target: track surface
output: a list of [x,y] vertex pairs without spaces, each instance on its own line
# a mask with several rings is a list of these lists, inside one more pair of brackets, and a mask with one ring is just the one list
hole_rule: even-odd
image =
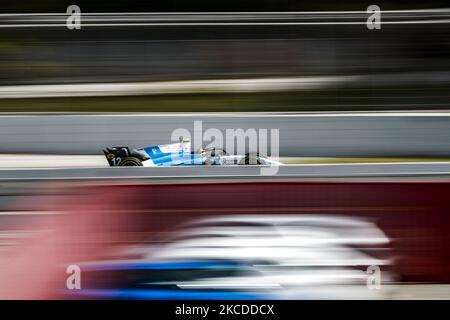
[[0,116],[0,153],[12,153],[101,154],[101,149],[108,146],[126,145],[132,147],[169,143],[173,129],[186,128],[193,134],[193,121],[203,121],[203,132],[209,128],[216,128],[225,133],[225,129],[251,128],[260,129],[280,129],[280,156],[303,156],[307,157],[324,156],[338,157],[343,156],[355,157],[384,156],[450,156],[450,113],[361,113],[357,114],[337,113],[267,113],[169,114],[96,114],[6,115]]
[[450,175],[450,163],[402,163],[368,164],[300,165],[290,165],[269,168],[276,171],[262,172],[263,166],[208,166],[186,167],[161,167],[151,168],[131,167],[101,168],[43,169],[0,170],[0,180],[41,180],[86,179],[154,179],[177,178],[185,179],[202,178],[222,179],[227,178],[261,178],[266,179],[289,178],[366,177],[433,177]]

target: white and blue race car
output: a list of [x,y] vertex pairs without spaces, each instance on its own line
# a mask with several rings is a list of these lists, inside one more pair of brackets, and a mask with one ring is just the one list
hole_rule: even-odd
[[161,145],[132,149],[125,147],[113,147],[103,150],[106,158],[110,166],[143,166],[147,167],[170,166],[185,166],[208,165],[281,165],[281,163],[258,153],[248,153],[244,155],[230,155],[224,149],[216,148],[201,149],[196,151],[191,151],[191,144],[189,140],[181,139],[179,143]]

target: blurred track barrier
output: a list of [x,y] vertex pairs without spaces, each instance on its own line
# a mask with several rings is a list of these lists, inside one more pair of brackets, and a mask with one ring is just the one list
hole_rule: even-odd
[[[45,297],[54,296],[55,289],[65,286],[67,265],[77,262],[140,258],[151,255],[151,249],[174,240],[182,228],[187,231],[202,227],[204,236],[213,229],[218,232],[231,222],[233,234],[248,234],[248,228],[255,225],[261,226],[270,217],[272,227],[251,230],[275,235],[290,229],[275,227],[278,219],[320,221],[335,227],[338,222],[362,219],[371,222],[364,227],[378,232],[365,232],[365,236],[374,235],[384,235],[389,240],[390,270],[395,275],[396,287],[407,282],[449,284],[450,256],[450,182],[425,182],[331,183],[273,182],[223,183],[217,182],[200,184],[135,184],[113,185],[66,184],[44,185],[30,194],[30,199],[21,198],[22,213],[15,215],[13,209],[0,216],[2,231],[10,245],[3,247],[2,256],[9,263],[2,264],[0,276],[0,297]],[[345,237],[326,237],[327,241],[349,241],[355,237],[361,240],[356,230],[348,229],[342,233]],[[311,229],[304,229],[304,244],[312,245],[321,239],[313,236]],[[183,237],[177,237],[178,248],[189,240],[186,232]],[[363,253],[375,249],[368,243],[361,247]],[[169,249],[165,254],[179,255],[182,251]],[[24,214],[26,204],[35,211],[28,215]],[[253,240],[250,236],[245,247],[250,246]],[[46,210],[44,215],[35,214],[39,210]],[[277,238],[280,245],[287,238]],[[424,296],[433,291],[428,286]],[[21,234],[32,235],[19,240]],[[216,239],[225,245],[227,239]],[[326,290],[319,293],[326,296]],[[14,234],[14,244],[10,239]],[[185,264],[176,268],[186,268]]]

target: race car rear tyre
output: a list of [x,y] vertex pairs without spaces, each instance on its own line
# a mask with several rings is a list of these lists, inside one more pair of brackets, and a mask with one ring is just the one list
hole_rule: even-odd
[[143,166],[141,160],[135,157],[126,157],[126,158],[122,160],[122,162],[118,165],[121,166]]
[[244,158],[239,163],[239,165],[260,165],[261,163],[259,159],[259,153],[247,153]]

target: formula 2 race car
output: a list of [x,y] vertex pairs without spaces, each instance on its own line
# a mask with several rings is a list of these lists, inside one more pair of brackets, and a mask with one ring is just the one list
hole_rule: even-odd
[[148,167],[165,166],[184,166],[207,165],[280,165],[282,164],[258,153],[248,153],[244,155],[229,155],[224,149],[216,148],[202,149],[192,152],[190,140],[180,139],[180,143],[153,146],[134,149],[131,150],[127,147],[114,147],[103,150],[106,158],[110,166],[144,166]]

